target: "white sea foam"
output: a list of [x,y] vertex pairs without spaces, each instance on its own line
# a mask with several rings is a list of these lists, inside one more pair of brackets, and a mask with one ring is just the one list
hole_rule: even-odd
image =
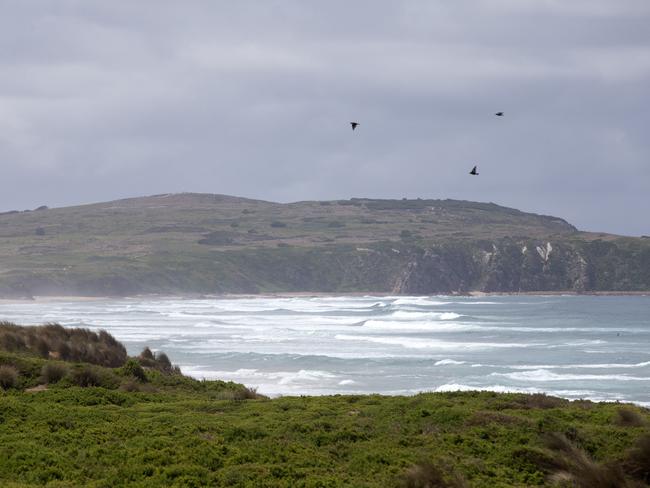
[[[549,364],[543,365],[512,365],[504,366],[510,369],[524,370],[539,369],[619,369],[638,368],[642,368],[650,366],[650,361],[635,363],[631,364],[627,363],[613,363],[591,364],[575,364],[553,365]],[[500,366],[494,365],[492,367],[498,367]]]
[[553,381],[583,381],[592,380],[601,381],[605,380],[610,381],[650,381],[650,377],[637,377],[633,376],[608,374],[602,375],[578,374],[560,374],[554,373],[546,369],[537,369],[528,371],[509,373],[490,373],[491,376],[505,377],[513,380],[542,382]]
[[368,336],[358,335],[336,334],[335,339],[347,341],[369,342],[373,343],[389,345],[397,345],[409,349],[429,349],[460,350],[469,349],[478,350],[494,348],[522,348],[529,347],[531,344],[515,343],[481,343],[459,342],[449,342],[430,339],[425,339],[402,337]]
[[448,303],[444,301],[438,301],[427,298],[417,297],[406,297],[402,298],[396,298],[392,303],[393,305],[402,306],[433,306],[444,305]]
[[459,365],[466,364],[466,361],[459,361],[451,359],[442,359],[444,360],[440,360],[435,363],[434,362],[434,366],[451,365]]
[[325,380],[323,379],[337,378],[337,376],[326,371],[310,370],[300,370],[297,372],[284,372],[268,373],[267,377],[273,380],[278,380],[279,385],[284,385],[293,383],[314,382],[319,382]]
[[472,330],[477,330],[478,328],[472,325],[447,322],[425,321],[412,321],[406,322],[382,320],[367,320],[362,324],[365,329],[392,331],[418,331],[441,332],[452,332]]
[[280,385],[284,385],[296,383],[308,382],[312,383],[330,379],[336,379],[338,376],[327,371],[302,369],[298,371],[262,371],[258,369],[250,369],[242,368],[234,371],[222,370],[207,370],[199,368],[194,368],[190,366],[183,366],[182,370],[187,374],[197,377],[213,379],[239,380],[243,379],[254,380],[271,380]]

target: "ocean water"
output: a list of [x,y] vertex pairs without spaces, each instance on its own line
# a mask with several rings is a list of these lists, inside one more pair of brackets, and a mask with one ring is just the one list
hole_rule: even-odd
[[140,298],[0,303],[0,319],[27,325],[54,321],[66,326],[105,329],[125,344],[130,354],[138,354],[145,346],[164,351],[185,373],[198,378],[223,379],[244,383],[267,395],[314,395],[344,393],[412,394],[423,391],[478,390],[542,392],[573,399],[618,400],[650,406],[650,296],[548,296],[426,297],[333,297],[178,299]]

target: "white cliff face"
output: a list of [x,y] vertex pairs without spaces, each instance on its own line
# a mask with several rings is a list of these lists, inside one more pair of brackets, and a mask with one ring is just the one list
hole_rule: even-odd
[[545,263],[549,261],[550,254],[553,249],[551,243],[547,242],[546,246],[544,247],[537,246],[536,249],[538,253],[542,259]]

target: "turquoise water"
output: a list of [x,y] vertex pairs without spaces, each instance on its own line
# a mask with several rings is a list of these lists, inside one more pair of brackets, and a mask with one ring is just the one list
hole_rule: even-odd
[[53,321],[66,325],[105,329],[124,342],[131,354],[136,354],[146,345],[165,352],[188,374],[198,377],[227,379],[258,387],[260,392],[271,395],[358,393],[411,394],[416,392],[479,389],[502,391],[545,392],[563,397],[629,401],[650,406],[650,296],[520,296],[458,297],[339,297],[167,299],[138,298],[107,300],[0,303],[0,318],[27,325]]

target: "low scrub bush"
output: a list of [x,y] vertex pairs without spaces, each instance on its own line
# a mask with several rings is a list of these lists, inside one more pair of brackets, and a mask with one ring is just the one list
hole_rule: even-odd
[[237,389],[229,389],[219,392],[217,398],[223,400],[231,400],[238,401],[250,399],[256,399],[265,398],[264,396],[257,393],[257,388],[252,388],[245,387]]
[[19,376],[18,372],[16,368],[10,365],[2,365],[0,368],[0,388],[5,389],[13,388],[17,385]]
[[71,375],[71,380],[73,384],[79,386],[84,387],[95,386],[99,386],[100,382],[99,376],[93,368],[89,367],[84,367],[75,370]]
[[466,488],[468,486],[464,479],[457,475],[451,475],[447,474],[439,467],[428,461],[423,461],[410,467],[403,475],[400,485],[404,488]]
[[68,372],[68,368],[64,364],[49,362],[44,364],[41,370],[41,380],[43,383],[52,384],[58,382],[64,378]]
[[530,409],[549,409],[562,407],[568,404],[568,400],[539,393],[534,393],[536,394],[523,395],[516,400],[519,408]]
[[130,358],[125,364],[122,368],[122,370],[125,375],[134,377],[141,382],[146,382],[147,378],[144,370],[138,361],[134,358]]
[[617,410],[617,415],[615,420],[615,424],[620,426],[627,427],[640,427],[646,424],[645,418],[636,410],[630,407],[623,407]]
[[84,387],[97,386],[101,386],[102,381],[100,376],[98,372],[93,368],[89,366],[84,366],[72,372],[71,379],[72,383],[78,386]]

